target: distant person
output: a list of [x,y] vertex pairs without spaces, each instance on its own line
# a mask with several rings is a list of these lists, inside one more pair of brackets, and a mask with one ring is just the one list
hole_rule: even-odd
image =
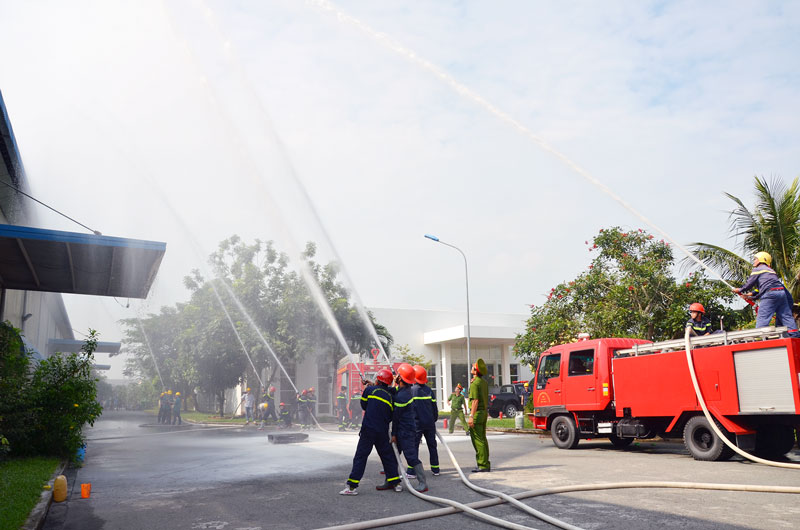
[[316,424],[315,416],[317,399],[314,387],[310,387],[306,396],[307,422],[307,429],[313,429]]
[[260,420],[260,424],[257,430],[263,430],[267,420],[269,405],[267,402],[262,402],[257,406],[258,411],[258,415]]
[[777,322],[784,326],[788,327],[789,335],[793,337],[800,336],[786,294],[786,289],[776,272],[770,267],[772,259],[768,252],[758,252],[755,256],[753,264],[753,270],[745,283],[742,287],[733,289],[735,293],[746,293],[746,296],[759,301],[756,323],[757,328],[769,326],[771,320],[774,315]]
[[349,399],[348,398],[345,386],[341,386],[339,394],[336,397],[336,412],[339,422],[338,430],[341,432],[346,430],[349,419],[347,407]]
[[689,312],[690,319],[686,323],[686,327],[690,328],[690,336],[703,336],[711,333],[711,320],[705,316],[705,310],[703,305],[699,303],[694,303],[690,305]]
[[[438,407],[432,390],[427,384],[427,371],[422,365],[413,366],[417,382],[412,387],[412,393],[414,397],[414,407],[416,418],[416,425],[415,442],[418,450],[424,436],[429,454],[431,472],[433,476],[439,476],[440,470],[436,437],[436,423],[438,419]],[[409,469],[408,473],[413,475],[413,469]]]
[[455,388],[453,392],[448,399],[448,404],[451,409],[448,430],[451,435],[454,431],[456,417],[460,420],[461,424],[465,431],[465,435],[469,435],[470,430],[464,414],[468,412],[466,405],[466,401],[462,393],[463,388],[460,382]]
[[471,412],[468,421],[470,428],[471,440],[476,453],[476,461],[477,465],[471,472],[487,472],[491,470],[488,441],[486,437],[486,425],[488,417],[488,383],[481,377],[487,373],[485,361],[480,357],[474,364],[471,371],[473,378],[469,388],[470,408]]
[[164,424],[171,425],[171,418],[174,401],[171,388],[166,393],[166,403],[164,419]]
[[271,417],[277,424],[278,420],[278,416],[276,412],[275,401],[274,399],[276,390],[275,386],[270,386],[266,392],[262,395],[262,401],[268,405],[266,410],[267,414],[267,418],[261,418],[264,420],[264,424]]
[[282,424],[282,428],[286,429],[291,427],[291,414],[288,408],[284,402],[280,402],[280,420]]
[[374,447],[378,453],[385,473],[384,483],[376,486],[376,490],[401,490],[397,459],[391,447],[389,437],[389,425],[393,417],[393,396],[389,386],[392,382],[392,373],[386,369],[380,369],[376,376],[376,384],[367,386],[362,393],[360,406],[364,412],[364,416],[350,475],[343,490],[338,494],[348,496],[357,495],[360,482],[366,467],[367,460]]
[[252,421],[254,421],[253,413],[255,398],[249,386],[246,390],[242,397],[242,401],[244,405],[246,420],[245,426],[247,425]]
[[359,429],[361,425],[364,412],[361,406],[361,396],[358,392],[354,391],[350,397],[349,408],[350,422],[349,420],[348,428],[355,430]]
[[172,409],[172,425],[182,425],[181,410],[182,401],[180,392],[176,392],[174,401]]
[[164,423],[166,403],[166,392],[161,392],[158,402],[159,406],[158,413],[158,421],[157,419],[158,424]]
[[[416,375],[413,367],[409,364],[403,363],[397,369],[397,376],[395,381],[399,387],[394,397],[394,407],[392,421],[392,442],[397,444],[398,450],[404,455],[408,466],[413,470],[413,476],[410,472],[408,477],[418,479],[418,485],[414,488],[421,493],[428,490],[423,466],[418,457],[416,438],[417,427],[414,406],[415,399],[411,387],[416,381]],[[384,472],[389,472],[384,466]]]
[[302,429],[306,429],[309,422],[307,418],[307,396],[308,392],[305,388],[301,393],[297,394],[297,407],[298,421]]

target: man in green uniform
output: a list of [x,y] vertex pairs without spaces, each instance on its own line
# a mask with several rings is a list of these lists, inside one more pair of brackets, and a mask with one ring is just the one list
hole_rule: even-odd
[[471,372],[473,376],[469,390],[470,407],[471,409],[468,423],[471,428],[470,432],[471,440],[476,452],[477,467],[470,472],[489,472],[491,468],[489,457],[489,448],[486,436],[486,425],[488,417],[488,383],[481,378],[488,373],[484,359],[479,358],[472,368]]
[[462,394],[462,385],[459,383],[456,387],[453,393],[449,396],[448,400],[451,410],[448,430],[451,435],[454,431],[456,418],[460,419],[462,427],[465,429],[466,436],[470,434],[470,430],[465,418],[465,412],[468,412],[466,405],[465,399]]

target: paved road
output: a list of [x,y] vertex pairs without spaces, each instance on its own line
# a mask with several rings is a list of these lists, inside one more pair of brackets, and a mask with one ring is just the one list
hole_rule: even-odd
[[[265,432],[249,428],[176,428],[152,426],[153,416],[131,412],[106,413],[90,431],[86,466],[68,471],[71,491],[67,502],[53,505],[44,526],[45,530],[144,529],[199,529],[252,530],[317,528],[439,508],[406,492],[376,492],[373,486],[381,481],[379,460],[373,454],[358,497],[337,496],[348,474],[355,446],[355,435],[312,431],[309,443],[280,445],[268,444]],[[575,451],[557,450],[547,436],[496,434],[490,436],[493,473],[471,476],[477,484],[510,493],[541,488],[576,484],[655,480],[800,486],[800,470],[777,469],[738,460],[710,463],[693,461],[680,443],[642,443],[620,452],[604,441],[583,441]],[[725,529],[797,528],[800,517],[800,495],[657,489],[627,489],[585,492],[532,498],[525,501],[529,506],[583,528],[643,529],[648,528]],[[442,476],[430,479],[431,494],[469,503],[486,498],[462,486],[451,463],[442,450]],[[491,528],[465,515],[452,515],[414,523],[414,527],[439,528]],[[520,524],[541,529],[555,528],[507,506],[496,506],[483,511]],[[472,467],[474,454],[467,437],[454,435],[445,437],[463,469]],[[92,482],[91,499],[80,499],[80,482]],[[796,451],[789,458],[800,462],[800,452]],[[423,461],[427,467],[427,452],[423,448]]]

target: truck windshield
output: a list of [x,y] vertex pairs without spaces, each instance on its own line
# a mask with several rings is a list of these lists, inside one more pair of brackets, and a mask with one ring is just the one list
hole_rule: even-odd
[[542,357],[537,375],[537,390],[541,390],[545,388],[548,379],[552,377],[558,377],[560,374],[560,354],[554,354]]

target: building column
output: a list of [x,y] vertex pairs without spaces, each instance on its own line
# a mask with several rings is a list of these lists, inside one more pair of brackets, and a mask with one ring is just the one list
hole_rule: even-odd
[[440,410],[444,408],[448,397],[452,386],[452,376],[451,357],[449,347],[443,343],[440,346],[440,372],[442,375],[441,396],[436,396],[440,399],[439,404]]
[[509,362],[510,352],[508,345],[501,345],[501,355],[502,373],[503,375],[502,379],[501,384],[511,384],[510,367],[510,360]]

